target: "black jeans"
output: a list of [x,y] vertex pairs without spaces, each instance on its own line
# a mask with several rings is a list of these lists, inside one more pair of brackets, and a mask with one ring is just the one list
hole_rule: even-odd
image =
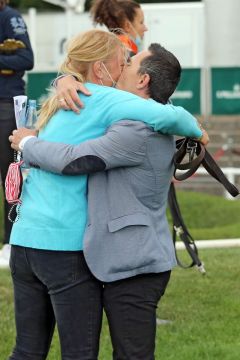
[[46,359],[52,338],[56,318],[61,347],[62,359],[67,360],[96,360],[98,355],[99,339],[102,317],[102,284],[93,277],[86,264],[82,252],[71,252],[38,250],[16,246],[12,246],[10,264],[14,287],[16,332],[17,332],[16,345],[9,359],[14,360],[41,360]]
[[[10,143],[8,139],[14,129],[16,129],[16,125],[14,112],[14,108],[13,101],[11,100],[0,99],[0,170],[4,197],[5,197],[5,180],[7,173],[9,165],[13,161],[14,157],[13,149],[11,149]],[[11,207],[4,198],[4,235],[3,243],[8,243],[12,227],[12,223],[8,219],[8,214]],[[14,217],[14,212],[11,216]]]
[[156,325],[156,311],[157,305],[167,286],[171,271],[157,274],[146,274],[110,283],[102,283],[91,274],[87,266],[82,252],[71,252],[38,250],[16,246],[12,246],[10,265],[14,287],[16,328],[17,332],[16,346],[9,360],[41,360],[46,359],[51,341],[56,319],[61,344],[62,360],[94,360],[98,359],[99,341],[102,319],[102,310],[103,304],[108,319],[113,349],[113,360],[154,360]]
[[149,274],[139,275],[131,278],[104,284],[104,307],[108,319],[113,349],[113,360],[154,360],[156,328],[156,311],[158,303],[164,293],[170,277],[171,271],[155,274]]

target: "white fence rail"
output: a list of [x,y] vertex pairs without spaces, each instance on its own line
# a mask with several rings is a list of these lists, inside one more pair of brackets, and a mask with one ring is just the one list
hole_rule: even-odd
[[[240,247],[240,239],[218,239],[214,240],[203,240],[195,241],[195,243],[198,249],[220,248]],[[179,241],[177,241],[176,244],[176,249],[179,250],[186,250],[186,248],[183,242]]]

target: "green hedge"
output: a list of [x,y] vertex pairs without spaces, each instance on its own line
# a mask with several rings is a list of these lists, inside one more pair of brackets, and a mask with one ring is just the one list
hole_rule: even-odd
[[[202,193],[200,193],[177,191],[177,196],[184,220],[192,235],[196,240],[207,239],[240,238],[240,224],[239,220],[240,208],[240,202],[237,200],[231,201],[218,196],[209,195]],[[3,218],[2,195],[0,192],[1,203],[0,210],[0,240],[2,243],[3,235]],[[168,210],[168,217],[171,227],[171,217]]]

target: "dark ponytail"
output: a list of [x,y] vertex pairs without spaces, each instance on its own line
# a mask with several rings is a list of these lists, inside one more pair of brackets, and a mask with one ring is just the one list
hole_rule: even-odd
[[139,4],[133,0],[93,0],[90,11],[92,17],[95,24],[105,25],[109,30],[120,28],[123,28],[125,20],[129,20],[131,22],[133,21],[136,14],[136,9],[140,8]]

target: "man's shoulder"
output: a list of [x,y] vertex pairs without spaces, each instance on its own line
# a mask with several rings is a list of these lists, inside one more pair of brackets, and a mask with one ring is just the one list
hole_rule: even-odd
[[27,33],[27,29],[26,25],[22,16],[17,10],[10,7],[6,7],[6,9],[4,9],[4,13],[2,19],[4,25],[9,28],[13,31],[14,37],[23,36]]
[[163,134],[159,132],[155,132],[152,127],[145,123],[141,121],[137,121],[125,119],[126,120],[121,120],[112,124],[108,129],[107,131],[115,131],[123,133],[129,133],[136,134],[140,136],[144,136],[148,138],[148,141],[151,141],[152,138],[158,139],[160,141],[174,142],[174,137],[173,135]]
[[121,138],[123,142],[128,144],[128,146],[134,146],[144,144],[146,148],[145,151],[150,153],[158,149],[160,153],[164,149],[170,152],[175,151],[175,140],[173,135],[163,134],[158,132],[154,132],[152,128],[145,123],[141,121],[126,120],[122,120],[113,124],[108,128],[108,132],[112,131],[118,134],[118,138]]
[[112,124],[108,129],[108,131],[116,131],[124,133],[137,133],[138,135],[147,136],[150,134],[154,134],[154,132],[152,128],[145,123],[141,121],[137,121],[125,119],[126,120],[121,120]]
[[2,10],[2,14],[3,14],[5,18],[18,17],[22,17],[18,10],[15,9],[9,6],[7,6]]

